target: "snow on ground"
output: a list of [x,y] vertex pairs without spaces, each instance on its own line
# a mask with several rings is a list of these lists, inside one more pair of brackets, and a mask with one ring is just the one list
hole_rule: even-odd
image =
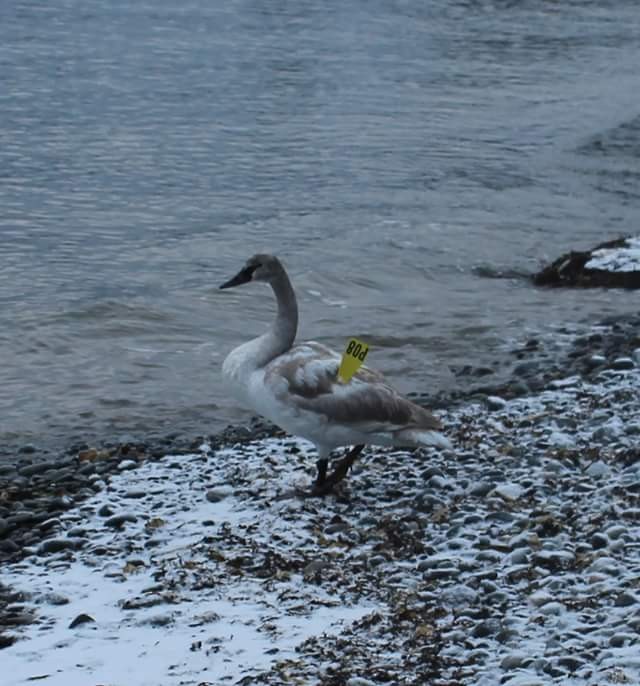
[[[43,684],[123,686],[189,684],[310,684],[365,686],[376,683],[541,686],[552,684],[640,683],[640,427],[639,369],[603,370],[593,383],[573,376],[532,397],[485,405],[470,404],[442,415],[455,451],[368,450],[340,494],[322,500],[297,498],[291,488],[312,481],[314,458],[307,442],[290,439],[270,439],[182,457],[169,456],[113,476],[99,494],[63,515],[62,530],[25,559],[0,571],[0,582],[25,593],[24,608],[35,611],[35,623],[20,628],[20,640],[1,652],[4,685],[18,685],[40,676]],[[95,619],[70,629],[71,622],[83,613]],[[85,542],[69,549],[69,539]]]
[[[302,544],[308,535],[304,528],[292,529],[278,516],[281,509],[295,510],[299,501],[282,502],[267,510],[228,496],[233,490],[217,480],[220,469],[206,470],[212,490],[208,501],[199,473],[211,460],[205,452],[198,455],[165,458],[112,478],[110,487],[81,508],[92,511],[88,521],[72,510],[67,516],[70,527],[78,520],[91,534],[91,544],[79,553],[33,557],[4,571],[0,578],[6,585],[28,590],[40,616],[39,627],[2,656],[9,677],[6,686],[49,675],[46,684],[85,685],[91,682],[110,684],[182,684],[194,672],[214,683],[234,682],[242,674],[267,667],[274,659],[288,656],[300,641],[352,622],[371,610],[367,604],[343,603],[304,581],[303,570],[283,573],[281,581],[266,574],[234,575],[234,559],[227,559],[233,552],[233,539],[241,535],[272,542],[281,536],[284,549]],[[114,504],[127,505],[122,528],[104,526],[110,513],[96,514],[102,507],[112,508]],[[223,472],[234,450],[219,451],[215,459]],[[71,630],[69,624],[82,613],[96,619]],[[205,534],[209,529],[223,532],[214,545]],[[255,563],[269,565],[268,560],[256,557]],[[70,602],[56,605],[60,594]],[[277,556],[277,545],[268,549]]]
[[585,268],[590,269],[596,269],[605,271],[626,272],[640,271],[640,237],[632,237],[626,239],[626,246],[617,248],[605,248],[598,250],[592,252],[591,259],[586,263]]

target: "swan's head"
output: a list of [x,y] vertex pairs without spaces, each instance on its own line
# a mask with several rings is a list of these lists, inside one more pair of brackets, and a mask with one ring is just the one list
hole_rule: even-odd
[[222,284],[219,288],[224,289],[233,287],[253,281],[271,282],[283,273],[284,269],[277,257],[266,254],[256,254],[247,260],[244,266],[234,277]]

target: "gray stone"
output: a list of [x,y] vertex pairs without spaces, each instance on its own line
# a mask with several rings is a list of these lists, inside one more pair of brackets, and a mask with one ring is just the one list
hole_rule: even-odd
[[224,485],[208,490],[206,494],[206,498],[209,502],[214,503],[220,502],[229,496],[233,494],[233,489],[229,485]]
[[521,654],[510,654],[503,658],[500,664],[502,670],[508,671],[516,669],[522,666],[525,661],[529,659],[529,656]]
[[632,369],[636,366],[634,360],[628,357],[619,357],[614,360],[610,365],[612,369],[619,370],[627,370]]
[[604,477],[608,475],[610,471],[609,466],[601,460],[596,460],[586,469],[586,473],[591,477],[595,479],[599,479]]
[[95,619],[89,615],[84,613],[82,613],[77,616],[72,621],[69,626],[70,629],[72,629],[83,624],[90,623],[95,623]]
[[472,635],[477,638],[485,638],[496,635],[501,629],[501,625],[498,619],[488,619],[477,624],[472,630]]
[[529,556],[528,552],[526,548],[517,548],[510,556],[510,560],[511,564],[518,565],[525,565],[529,563]]
[[18,469],[18,473],[22,476],[29,477],[43,473],[50,469],[53,466],[47,462],[40,462],[32,464],[23,466]]
[[501,410],[505,408],[507,403],[504,399],[498,396],[488,396],[486,399],[487,408],[491,411],[497,411]]
[[68,510],[74,506],[74,502],[73,498],[67,495],[63,495],[50,499],[48,507],[49,511],[64,510]]
[[331,564],[326,560],[314,560],[305,566],[303,573],[304,577],[311,577],[315,576],[321,572],[325,568]]
[[606,534],[610,540],[616,540],[620,538],[624,534],[628,531],[627,527],[620,525],[613,525],[606,530]]
[[609,640],[609,644],[611,647],[618,648],[624,647],[625,645],[629,645],[635,642],[635,635],[619,633],[611,636]]
[[11,554],[16,553],[21,549],[13,540],[9,539],[4,540],[0,541],[0,552]]
[[563,668],[570,672],[575,672],[583,666],[585,661],[574,655],[564,655],[556,660],[557,665]]
[[102,517],[108,517],[113,516],[115,512],[111,506],[107,504],[104,504],[104,505],[100,507],[98,511],[98,515]]
[[130,490],[125,493],[124,497],[130,499],[139,499],[144,498],[147,494],[147,492],[143,490]]
[[56,518],[50,518],[39,524],[38,528],[43,532],[45,532],[51,529],[56,527],[60,527],[61,525],[60,519]]
[[637,597],[633,593],[626,591],[622,591],[616,598],[614,602],[615,606],[620,607],[628,607],[637,603],[638,601]]
[[70,539],[60,538],[54,538],[42,542],[38,548],[38,554],[42,555],[47,554],[54,553],[76,548],[76,541]]
[[590,538],[591,546],[595,549],[599,549],[606,548],[609,544],[609,540],[605,534],[599,533],[594,533]]
[[551,615],[559,615],[563,614],[566,610],[565,606],[561,603],[556,601],[552,601],[540,606],[539,610],[542,614],[550,616]]
[[67,531],[67,537],[76,537],[74,538],[82,537],[86,537],[87,533],[86,529],[80,526],[76,526]]
[[67,604],[70,602],[67,597],[55,592],[51,592],[42,596],[42,601],[50,605],[58,606]]
[[38,515],[34,513],[26,511],[22,511],[6,518],[5,522],[9,531],[10,531],[27,526],[32,527],[49,518],[48,514],[42,513]]
[[440,489],[445,489],[448,483],[447,480],[442,477],[438,475],[434,475],[429,479],[428,484],[431,488]]
[[133,514],[126,513],[122,514],[114,515],[105,521],[105,525],[112,528],[122,528],[125,523],[133,523],[137,521],[137,516]]
[[495,487],[495,483],[489,482],[479,482],[469,490],[469,494],[475,497],[484,497],[488,495]]
[[497,486],[495,490],[496,494],[505,500],[510,501],[514,501],[518,499],[522,494],[524,490],[519,484],[513,483],[505,483]]

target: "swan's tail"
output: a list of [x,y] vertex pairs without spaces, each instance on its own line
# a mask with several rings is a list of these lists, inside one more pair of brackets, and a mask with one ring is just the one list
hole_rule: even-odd
[[408,444],[419,446],[434,446],[446,450],[453,450],[453,446],[445,435],[437,431],[431,430],[408,429],[399,433],[397,437],[402,441],[406,440]]

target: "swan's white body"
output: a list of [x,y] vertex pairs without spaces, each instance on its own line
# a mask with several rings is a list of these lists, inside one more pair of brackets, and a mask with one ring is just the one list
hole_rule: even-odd
[[415,447],[431,445],[451,449],[448,439],[439,432],[439,421],[425,409],[416,405],[402,396],[386,382],[382,375],[364,366],[360,368],[347,384],[338,379],[338,371],[341,359],[337,353],[314,341],[293,346],[297,328],[297,303],[289,278],[277,258],[266,255],[257,255],[248,262],[244,270],[223,287],[236,285],[252,280],[267,280],[274,290],[278,304],[278,314],[273,326],[267,333],[236,348],[226,357],[222,369],[223,377],[233,395],[242,403],[290,433],[305,438],[315,444],[320,458],[326,458],[332,450],[340,446],[366,444]]

